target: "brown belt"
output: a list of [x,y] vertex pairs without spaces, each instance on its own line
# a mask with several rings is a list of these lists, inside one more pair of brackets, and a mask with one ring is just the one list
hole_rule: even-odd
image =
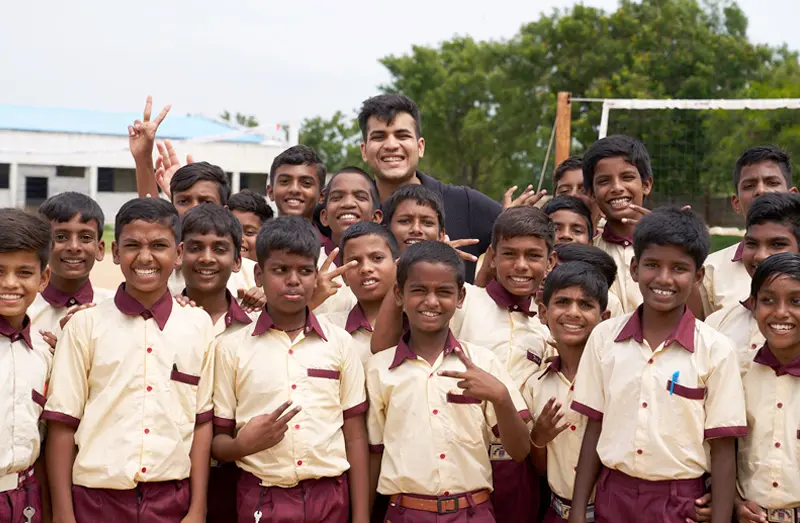
[[472,505],[480,505],[490,500],[490,492],[487,488],[470,494],[472,504],[466,494],[442,497],[435,499],[422,498],[406,494],[395,494],[390,497],[390,503],[405,508],[441,514],[454,513],[462,509],[468,508]]

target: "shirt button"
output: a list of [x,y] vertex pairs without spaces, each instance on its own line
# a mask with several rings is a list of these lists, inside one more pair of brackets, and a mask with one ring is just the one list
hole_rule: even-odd
[[646,402],[643,402],[642,404],[642,408],[647,408],[647,406],[648,406]]
[[146,473],[147,469],[146,467],[142,467],[141,470],[142,473]]
[[291,387],[292,390],[294,390],[298,387],[297,386],[296,384],[292,384]]
[[648,360],[648,364],[653,364],[653,360],[652,358]]
[[449,491],[445,491],[444,494],[444,496],[449,496]]
[[152,353],[152,348],[148,347],[147,349],[147,353]]
[[440,459],[445,459],[446,457],[447,456],[443,453],[441,454],[440,455]]
[[756,349],[757,347],[757,345],[755,344],[751,344],[751,348],[750,346],[751,349]]
[[575,425],[571,425],[570,430],[572,431],[576,431],[577,427]]
[[776,488],[779,486],[778,482],[773,482],[772,485],[775,489]]
[[147,386],[146,388],[147,392],[151,392],[152,391],[152,387],[151,386]]
[[774,446],[776,447],[774,448],[779,448],[781,447],[781,443],[780,442],[776,442]]
[[298,466],[302,466],[303,463],[302,460],[298,460],[297,463]]
[[636,451],[638,455],[639,455],[643,454],[643,450],[639,449]]
[[576,471],[578,469],[575,467],[573,467],[573,471]]
[[149,434],[150,432],[149,428],[145,428],[144,431],[145,434]]
[[299,424],[296,424],[294,428],[296,429],[294,430],[299,430],[300,426]]
[[438,413],[438,409],[433,409],[432,412],[433,415],[437,415]]
[[778,404],[777,402],[777,408],[779,408],[779,409],[783,407],[783,405],[780,401]]
[[289,349],[288,353],[291,355],[294,353],[293,349]]

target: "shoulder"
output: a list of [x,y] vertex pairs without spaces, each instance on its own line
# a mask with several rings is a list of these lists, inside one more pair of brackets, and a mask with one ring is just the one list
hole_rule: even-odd
[[316,316],[321,325],[324,322],[341,328],[345,326],[350,312],[339,311],[334,312],[329,312]]
[[712,365],[724,359],[734,353],[733,343],[729,338],[712,327],[698,320],[695,322],[696,344],[695,351],[703,351],[707,353],[711,361]]
[[721,330],[726,324],[735,319],[741,318],[750,315],[750,313],[745,307],[738,303],[737,304],[726,307],[715,312],[708,316],[705,320],[706,325],[716,330]]
[[379,375],[383,372],[388,370],[395,356],[396,346],[388,348],[370,356],[364,364],[365,375]]
[[736,252],[739,246],[739,242],[715,252],[708,255],[705,262],[705,266],[715,267],[726,263],[730,263]]
[[352,350],[352,338],[348,332],[342,327],[331,321],[331,319],[323,316],[324,317],[315,317],[325,336],[326,340],[326,345],[337,348],[342,351],[347,351]]
[[35,321],[37,317],[43,313],[50,305],[43,297],[41,294],[37,294],[35,299],[26,312],[29,317],[32,321]]
[[93,288],[94,295],[93,300],[95,304],[97,304],[113,298],[116,294],[116,290],[114,290],[103,288]]
[[500,360],[492,351],[484,347],[460,340],[458,340],[464,353],[479,367],[485,370],[493,368],[496,366],[502,367]]
[[213,324],[210,316],[206,311],[199,307],[183,306],[176,301],[174,297],[172,299],[172,310],[170,318],[172,319],[172,315],[182,323],[188,322],[199,326],[203,328],[211,328]]

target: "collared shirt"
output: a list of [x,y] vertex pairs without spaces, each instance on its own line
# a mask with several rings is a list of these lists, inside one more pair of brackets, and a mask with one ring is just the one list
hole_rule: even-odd
[[38,295],[28,311],[31,321],[37,329],[41,329],[52,332],[58,337],[62,330],[59,322],[73,306],[94,303],[99,303],[114,296],[114,291],[100,288],[94,288],[89,280],[74,294],[65,293],[60,291],[50,284]]
[[[45,348],[32,345],[30,329],[31,321],[26,317],[22,331],[15,330],[4,317],[0,317],[0,386],[0,442],[0,490],[16,489],[18,484],[16,473],[23,471],[34,464],[40,453],[41,441],[39,427],[39,420],[45,400],[44,396],[52,362],[51,352]],[[13,475],[6,480],[5,475]]]
[[454,350],[459,346],[475,365],[492,374],[505,384],[520,415],[527,419],[529,415],[518,389],[495,355],[486,349],[456,340],[451,333],[444,349],[432,366],[409,348],[409,334],[405,335],[399,345],[374,355],[367,362],[365,368],[370,406],[367,423],[371,452],[383,452],[378,492],[387,495],[401,493],[440,496],[492,488],[492,476],[488,449],[490,432],[498,433],[496,413],[491,403],[464,396],[455,379],[437,375],[440,370],[464,371],[465,367]]
[[233,295],[227,290],[227,298],[229,305],[228,311],[213,324],[212,333],[215,338],[224,334],[227,335],[232,333],[245,326],[249,325],[254,321],[254,317],[257,317],[257,313],[249,314],[243,310]]
[[451,322],[451,328],[455,337],[459,340],[488,349],[495,354],[503,366],[510,374],[518,390],[526,380],[539,369],[547,350],[547,342],[549,331],[535,314],[535,306],[530,298],[524,300],[512,295],[494,279],[485,289],[465,283],[466,297],[461,308],[457,310]]
[[[227,284],[227,288],[233,295],[238,297],[238,291],[241,289],[248,290],[256,286],[254,272],[256,266],[256,262],[247,258],[241,258],[242,265],[238,272],[232,272]],[[180,269],[176,269],[171,276],[168,283],[170,291],[173,295],[181,293],[186,286],[184,278]]]
[[365,413],[367,408],[363,368],[349,336],[344,330],[323,319],[318,321],[313,314],[308,313],[306,326],[293,341],[284,331],[276,329],[269,314],[264,311],[255,323],[229,336],[222,336],[216,345],[216,374],[214,396],[214,424],[239,430],[254,417],[272,412],[287,400],[303,408],[291,421],[283,440],[275,446],[244,458],[236,465],[260,479],[263,486],[290,488],[305,480],[338,476],[349,469],[342,428],[345,419]]
[[[568,428],[547,444],[547,478],[551,489],[556,495],[568,500],[572,499],[578,459],[587,422],[587,418],[569,408],[573,394],[573,384],[561,371],[560,358],[556,357],[549,365],[528,379],[524,385],[522,394],[534,419],[538,418],[550,398],[555,397],[557,402],[562,404],[561,412],[565,415],[558,424],[569,424]],[[595,497],[593,493],[590,504]]]
[[782,366],[769,347],[765,345],[754,354],[743,378],[747,408],[748,435],[739,440],[737,485],[740,495],[764,508],[783,508],[800,507],[800,357]]
[[604,421],[597,447],[598,455],[605,466],[644,480],[694,479],[711,470],[704,444],[706,439],[744,436],[747,432],[743,391],[736,355],[729,339],[694,318],[688,308],[679,323],[661,345],[652,349],[644,338],[640,308],[633,313],[598,324],[589,337],[576,378],[572,408],[593,420]]
[[58,342],[44,418],[76,427],[75,439],[78,451],[73,470],[73,484],[91,488],[132,489],[140,482],[154,482],[185,479],[190,475],[190,451],[196,424],[210,421],[213,414],[211,397],[213,388],[212,322],[203,309],[179,306],[168,292],[148,310],[125,292],[123,283],[113,299],[77,313],[71,318]]
[[617,296],[625,313],[633,312],[643,301],[639,285],[634,281],[630,271],[631,264],[634,254],[632,238],[623,238],[615,236],[609,228],[605,228],[602,234],[594,238],[593,244],[607,253],[613,258],[617,266],[617,277],[608,291]]
[[705,323],[726,336],[732,340],[739,362],[742,367],[752,359],[757,349],[763,345],[766,341],[760,330],[752,312],[751,299],[716,311],[706,318]]
[[313,310],[314,314],[318,316],[342,313],[348,314],[357,303],[357,298],[350,288],[344,282],[340,276],[333,280],[342,286],[338,288],[336,293]]
[[339,312],[331,313],[321,317],[326,319],[335,325],[345,329],[352,339],[352,343],[362,363],[366,363],[367,359],[372,355],[370,347],[371,339],[373,328],[366,317],[364,312],[360,304],[357,303],[349,312]]
[[707,257],[705,264],[705,275],[700,290],[704,311],[707,316],[721,309],[734,306],[750,295],[751,279],[742,261],[742,252],[745,245],[741,242],[727,248],[714,252]]

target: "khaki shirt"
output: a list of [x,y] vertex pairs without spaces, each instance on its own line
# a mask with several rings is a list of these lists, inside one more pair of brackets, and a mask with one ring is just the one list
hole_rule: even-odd
[[352,346],[356,351],[363,365],[372,354],[370,348],[371,338],[374,329],[367,319],[360,304],[357,303],[349,312],[345,312],[331,313],[321,317],[326,319],[335,325],[345,329],[352,338]]
[[593,244],[607,253],[613,258],[617,266],[617,278],[608,291],[615,294],[619,300],[623,311],[627,313],[633,312],[643,301],[642,295],[638,285],[633,279],[630,269],[632,260],[634,256],[634,251],[632,238],[621,238],[614,236],[607,227],[601,235],[594,238]]
[[766,341],[759,329],[752,312],[751,300],[749,299],[741,303],[726,307],[713,313],[705,319],[704,323],[730,338],[736,351],[739,363],[743,366],[752,360],[755,353]]
[[50,284],[38,296],[27,312],[32,323],[38,329],[49,331],[58,337],[62,331],[60,321],[73,306],[94,303],[98,303],[114,297],[115,291],[99,288],[94,288],[88,280],[75,294],[62,293]]
[[705,275],[700,290],[704,311],[707,316],[724,308],[735,306],[742,300],[746,300],[750,295],[751,278],[742,262],[743,241],[724,249],[713,253],[708,256],[705,263]]

